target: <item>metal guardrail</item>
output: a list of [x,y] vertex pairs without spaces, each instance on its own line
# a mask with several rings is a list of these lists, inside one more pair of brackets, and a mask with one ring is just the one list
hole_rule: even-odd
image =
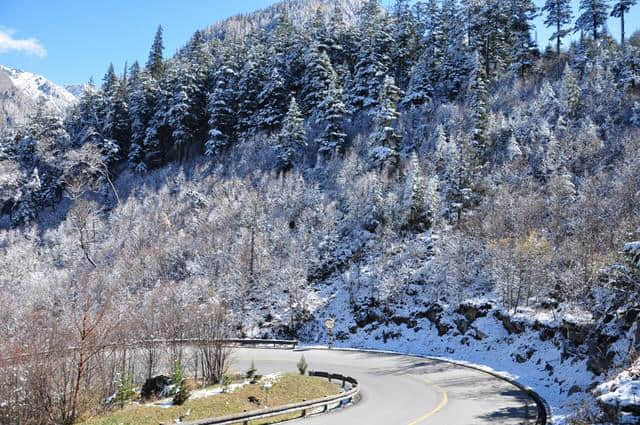
[[344,403],[350,402],[360,393],[360,386],[357,380],[352,377],[318,371],[311,371],[308,375],[325,378],[331,380],[342,381],[343,388],[348,382],[351,386],[350,389],[337,395],[272,408],[262,409],[251,412],[229,415],[216,418],[204,419],[186,422],[182,422],[183,425],[223,425],[242,424],[247,425],[250,421],[269,418],[296,413],[301,413],[301,416],[305,416],[312,411],[319,409],[323,411],[328,411],[333,404],[336,408]]
[[[112,348],[128,348],[143,347],[151,345],[163,345],[178,344],[183,345],[188,344],[195,345],[221,342],[226,345],[242,347],[247,347],[252,346],[257,348],[266,346],[276,348],[281,347],[285,347],[293,349],[298,345],[299,340],[269,339],[249,339],[235,338],[219,340],[213,340],[194,338],[187,338],[183,339],[154,339],[117,343],[109,343],[91,347],[93,351]],[[61,350],[51,351],[46,351],[30,354],[22,354],[15,356],[0,358],[0,366],[14,363],[18,361],[50,355],[62,355],[79,350],[75,347],[71,346]]]

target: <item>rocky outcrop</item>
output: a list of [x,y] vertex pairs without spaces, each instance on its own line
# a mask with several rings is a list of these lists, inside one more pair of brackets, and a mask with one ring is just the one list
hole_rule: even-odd
[[142,400],[149,400],[161,397],[166,388],[171,385],[172,381],[169,377],[163,375],[159,375],[146,380],[141,390],[141,396]]
[[525,330],[525,324],[522,322],[514,319],[510,316],[500,311],[495,311],[494,315],[498,320],[502,322],[503,326],[509,334],[522,334]]

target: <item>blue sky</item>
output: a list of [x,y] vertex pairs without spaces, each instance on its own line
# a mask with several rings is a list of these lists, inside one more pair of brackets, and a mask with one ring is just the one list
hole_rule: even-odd
[[[238,13],[248,12],[268,6],[275,0],[241,0],[233,1],[211,0],[108,0],[103,1],[81,0],[0,0],[0,64],[41,74],[59,84],[86,82],[92,75],[97,82],[101,79],[109,63],[113,62],[120,73],[125,61],[137,60],[144,64],[157,25],[162,24],[165,30],[166,56],[170,55],[187,41],[196,29],[203,28],[216,21]],[[627,33],[631,34],[636,29],[640,29],[640,4],[627,17]],[[546,46],[550,31],[543,27],[542,18],[538,18],[537,38],[542,48]],[[610,21],[609,28],[614,37],[619,38],[619,24],[617,19]],[[542,5],[545,0],[536,0],[537,5]],[[384,0],[385,5],[392,0]],[[574,0],[576,10],[578,0]]]

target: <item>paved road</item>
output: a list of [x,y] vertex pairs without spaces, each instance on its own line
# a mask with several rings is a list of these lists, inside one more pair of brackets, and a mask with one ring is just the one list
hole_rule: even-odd
[[[399,355],[323,350],[307,350],[304,354],[311,370],[320,370],[354,376],[361,383],[361,401],[355,405],[329,413],[301,419],[298,423],[312,425],[416,425],[421,424],[444,425],[464,425],[501,424],[510,425],[535,424],[536,409],[535,404],[527,395],[512,385],[487,374],[459,366],[437,361]],[[302,353],[298,351],[259,349],[241,349],[234,352],[234,367],[238,370],[248,370],[252,359],[260,373],[271,373],[279,371],[296,371],[296,363]]]

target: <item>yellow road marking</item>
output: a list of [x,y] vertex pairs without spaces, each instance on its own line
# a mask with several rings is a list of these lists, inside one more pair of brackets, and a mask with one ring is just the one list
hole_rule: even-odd
[[434,387],[442,394],[442,398],[439,404],[432,410],[428,412],[422,416],[410,422],[408,425],[416,425],[424,421],[443,409],[447,405],[448,401],[448,394],[446,390],[431,381],[425,377],[421,376],[420,378],[414,378],[417,380],[421,380]]

